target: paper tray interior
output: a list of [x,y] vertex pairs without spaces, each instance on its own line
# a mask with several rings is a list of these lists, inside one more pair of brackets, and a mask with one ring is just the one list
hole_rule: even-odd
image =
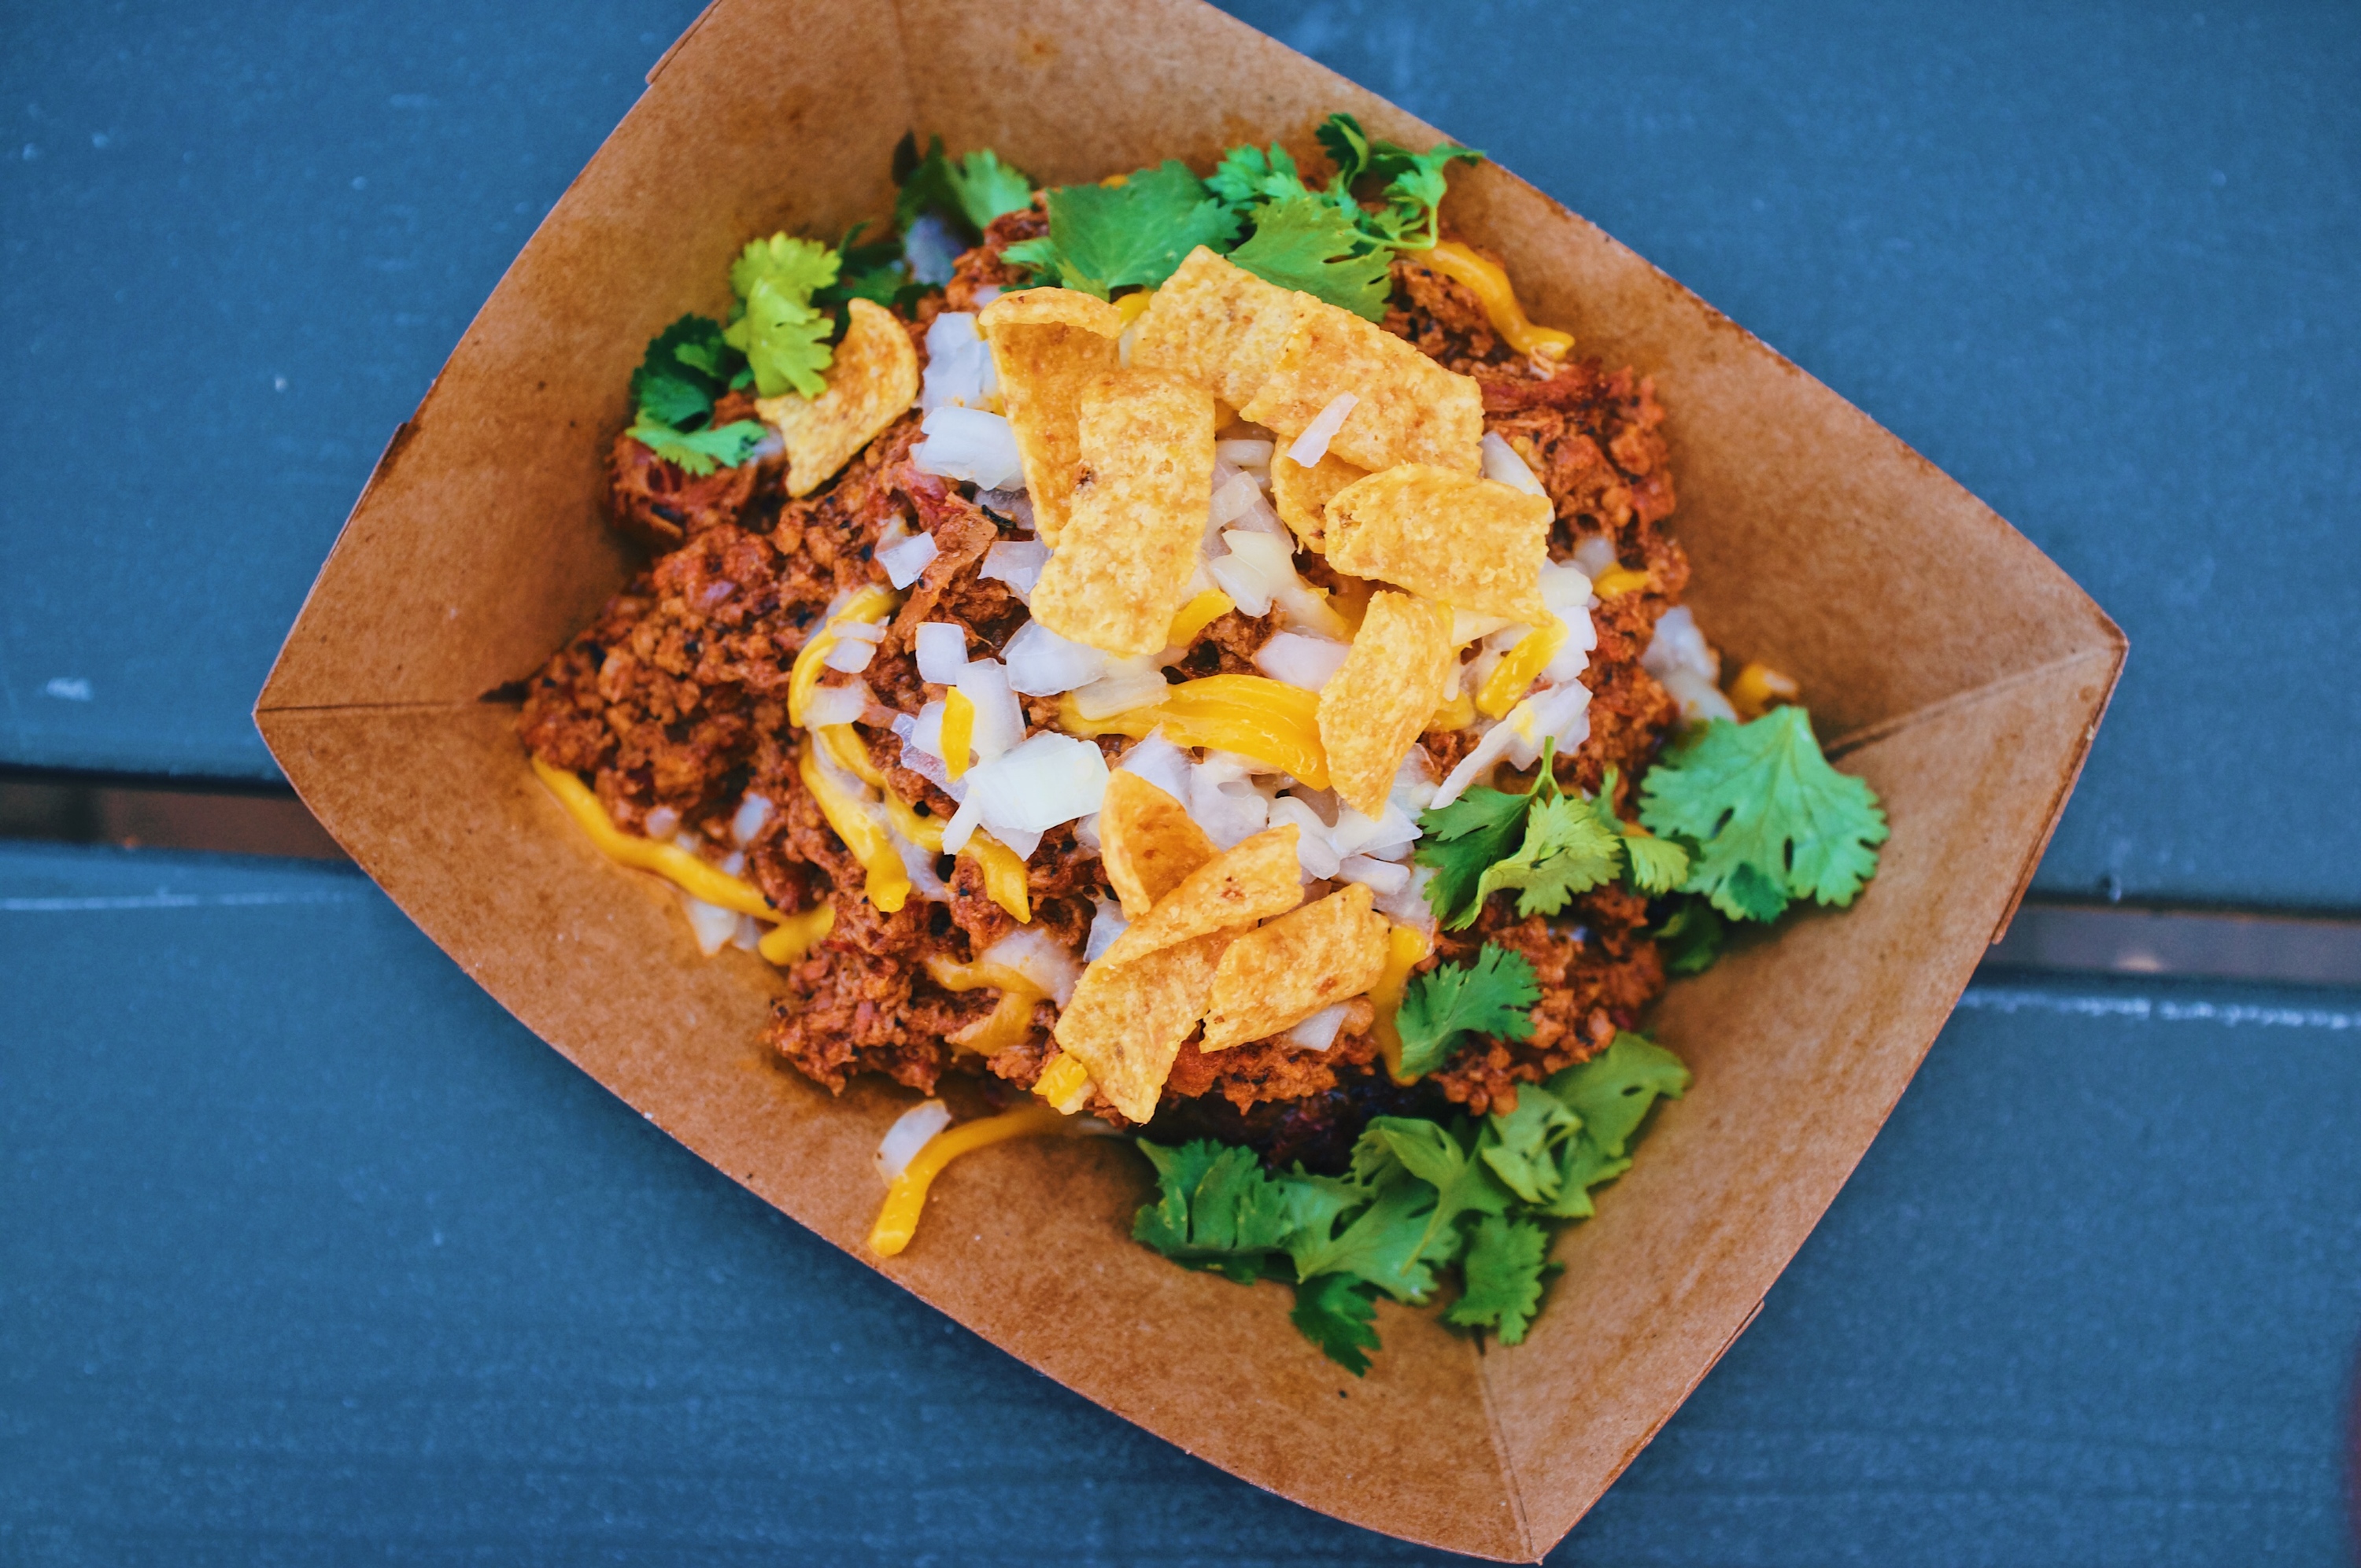
[[[1656,1028],[1697,1072],[1689,1097],[1664,1109],[1641,1160],[1556,1246],[1565,1268],[1524,1345],[1478,1345],[1422,1311],[1379,1305],[1384,1350],[1364,1380],[1328,1364],[1287,1323],[1285,1291],[1180,1270],[1126,1239],[1146,1166],[1108,1140],[1015,1143],[961,1163],[939,1183],[917,1242],[884,1273],[1086,1397],[1256,1483],[1367,1528],[1496,1559],[1537,1559],[1573,1525],[1729,1345],[1863,1153],[2021,892],[2075,777],[2124,656],[2121,634],[2062,573],[1992,512],[1887,433],[1620,246],[1495,165],[1455,171],[1446,220],[1505,254],[1530,314],[1575,332],[1581,352],[1653,374],[1665,406],[1697,616],[1717,642],[1797,676],[1825,740],[1882,795],[1894,824],[1880,874],[1850,912],[1796,916],[1665,997]],[[1345,108],[1380,134],[1423,146],[1442,134],[1193,0],[1131,4],[720,0],[652,73],[650,90],[534,236],[377,468],[282,653],[256,714],[274,755],[323,822],[434,940],[529,1026],[715,1166],[856,1256],[882,1190],[870,1155],[908,1092],[861,1085],[839,1100],[764,1059],[757,1038],[777,977],[751,954],[701,959],[666,893],[601,861],[531,777],[496,692],[530,673],[621,583],[634,563],[605,524],[603,461],[645,339],[685,311],[719,312],[729,259],[748,236],[782,229],[830,237],[891,211],[890,151],[906,131],[996,150],[1047,182],[1089,178],[1174,156],[1202,167],[1235,141],[1282,139],[1308,159],[1318,118]]]

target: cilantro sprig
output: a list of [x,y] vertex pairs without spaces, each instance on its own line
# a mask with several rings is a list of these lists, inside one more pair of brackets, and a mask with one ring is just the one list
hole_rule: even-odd
[[932,137],[923,158],[917,153],[914,136],[906,135],[895,154],[895,174],[900,184],[895,211],[895,230],[906,235],[919,216],[932,211],[953,223],[972,242],[999,216],[1030,206],[1034,187],[1032,179],[986,148],[953,159],[947,156],[940,137]]
[[1422,1076],[1443,1067],[1466,1036],[1489,1036],[1521,1040],[1531,1036],[1533,1027],[1530,1011],[1540,999],[1540,987],[1530,960],[1521,952],[1487,943],[1469,965],[1443,965],[1411,978],[1396,1015],[1396,1026],[1402,1041],[1401,1074],[1405,1079]]
[[747,461],[765,437],[765,428],[756,421],[738,421],[714,428],[709,421],[717,400],[743,369],[744,360],[726,340],[721,323],[691,313],[678,319],[652,340],[630,386],[636,419],[627,433],[663,458],[700,477]]
[[1793,900],[1811,899],[1826,905],[1847,905],[1877,870],[1877,847],[1889,837],[1885,817],[1868,784],[1828,764],[1803,707],[1783,706],[1744,724],[1715,719],[1684,739],[1642,782],[1641,819],[1653,831],[1690,848],[1690,862],[1679,891],[1704,895],[1714,909],[1732,919],[1775,920]]
[[1379,1295],[1411,1306],[1429,1303],[1458,1276],[1459,1292],[1443,1312],[1447,1321],[1520,1343],[1543,1301],[1552,1226],[1593,1213],[1592,1190],[1629,1168],[1631,1146],[1656,1100],[1681,1096],[1690,1077],[1675,1056],[1641,1036],[1625,1033],[1594,1059],[1521,1089],[1516,1110],[1451,1124],[1409,1117],[1374,1117],[1356,1144],[1345,1176],[1268,1172],[1250,1150],[1202,1140],[1172,1147],[1139,1140],[1157,1171],[1159,1196],[1137,1212],[1134,1237],[1177,1262],[1245,1283],[1268,1277],[1294,1284],[1293,1323],[1324,1355],[1359,1376],[1380,1344],[1374,1322]]
[[1563,792],[1554,778],[1554,741],[1546,741],[1533,782],[1521,792],[1474,786],[1446,806],[1422,812],[1416,861],[1434,872],[1428,884],[1429,903],[1446,929],[1472,925],[1486,900],[1496,892],[1514,892],[1519,916],[1556,916],[1574,896],[1623,876],[1634,890],[1653,894],[1669,891],[1689,874],[1687,850],[1616,817],[1613,807],[1620,774],[1610,767],[1596,797]]
[[[1049,235],[1008,247],[1003,259],[1033,269],[1041,281],[1106,296],[1127,285],[1159,286],[1196,246],[1206,246],[1269,282],[1309,293],[1374,321],[1385,313],[1391,258],[1399,250],[1430,248],[1439,236],[1437,212],[1451,163],[1481,161],[1482,153],[1443,144],[1423,154],[1368,137],[1349,115],[1332,115],[1317,133],[1335,167],[1323,185],[1313,187],[1283,147],[1234,146],[1202,181],[1175,160],[1102,184],[1060,187],[1048,193]],[[1356,192],[1374,187],[1370,205]]]

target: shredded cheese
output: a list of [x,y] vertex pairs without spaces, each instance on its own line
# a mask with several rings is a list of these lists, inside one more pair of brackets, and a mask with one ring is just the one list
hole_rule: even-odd
[[1450,696],[1436,707],[1424,727],[1428,729],[1455,730],[1465,729],[1473,723],[1477,712],[1475,703],[1463,689],[1455,688]]
[[626,866],[653,872],[708,904],[775,922],[783,916],[752,884],[729,874],[676,846],[629,834],[616,828],[593,791],[575,775],[533,757],[531,762],[536,774],[606,858]]
[[1394,925],[1389,931],[1387,961],[1379,978],[1367,993],[1376,1012],[1372,1028],[1389,1074],[1398,1084],[1415,1081],[1402,1073],[1403,1045],[1397,1026],[1397,1013],[1404,997],[1412,969],[1433,950],[1430,936],[1411,926]]
[[833,905],[825,902],[797,915],[789,916],[761,938],[757,947],[762,958],[781,968],[799,960],[831,932],[837,916]]
[[1413,253],[1412,259],[1459,282],[1476,293],[1496,332],[1518,354],[1557,360],[1573,348],[1573,335],[1561,330],[1538,326],[1528,319],[1504,270],[1460,241],[1442,241],[1423,254]]
[[1750,720],[1759,717],[1776,703],[1795,701],[1800,696],[1800,686],[1792,677],[1758,662],[1749,662],[1735,676],[1727,691],[1730,700],[1742,718]]
[[1652,579],[1649,571],[1618,567],[1596,578],[1593,583],[1593,592],[1603,601],[1648,587]]
[[1518,641],[1488,676],[1475,700],[1475,707],[1494,719],[1504,717],[1521,697],[1567,638],[1568,630],[1563,621],[1553,617],[1548,625],[1534,630]]
[[1070,694],[1060,701],[1060,727],[1069,733],[1085,738],[1112,733],[1140,739],[1160,727],[1167,740],[1180,747],[1207,747],[1231,751],[1270,764],[1314,789],[1329,787],[1328,763],[1317,724],[1318,694],[1264,676],[1223,674],[1170,686],[1164,700],[1096,720],[1085,719]]
[[1079,1058],[1060,1052],[1048,1063],[1034,1086],[1034,1093],[1062,1114],[1071,1115],[1079,1113],[1087,1102],[1093,1086],[1085,1068]]
[[1029,888],[1027,865],[1013,850],[979,828],[972,834],[960,856],[974,861],[983,874],[987,896],[1019,924],[1030,924]]
[[974,703],[965,693],[952,687],[946,693],[939,733],[939,744],[948,776],[954,780],[963,777],[969,767],[975,718]]
[[1235,608],[1234,600],[1218,589],[1207,589],[1190,599],[1176,615],[1168,632],[1167,647],[1185,648],[1211,623]]
[[913,1238],[933,1179],[950,1162],[962,1155],[1014,1138],[1063,1132],[1067,1119],[1049,1104],[1032,1102],[997,1115],[961,1124],[938,1134],[917,1151],[901,1175],[893,1179],[866,1245],[881,1257],[900,1255]]
[[802,725],[806,707],[818,686],[826,655],[840,640],[836,629],[841,622],[880,622],[895,609],[895,596],[885,587],[873,585],[855,593],[829,621],[813,633],[796,657],[791,670],[787,717],[791,724]]
[[1155,290],[1142,289],[1127,294],[1113,302],[1117,311],[1121,326],[1127,327],[1145,314],[1154,298]]
[[1024,1041],[1029,1033],[1033,1005],[1049,995],[1035,981],[1011,966],[981,961],[963,963],[938,955],[928,957],[925,968],[937,983],[948,990],[962,992],[979,989],[994,989],[1002,993],[993,1013],[979,1022],[947,1036],[951,1043],[975,1054],[989,1057]]
[[884,914],[896,913],[907,899],[912,886],[906,870],[873,804],[853,795],[828,775],[812,747],[807,746],[797,759],[798,773],[831,827],[865,870],[865,896]]
[[882,790],[885,785],[885,776],[875,764],[864,742],[851,724],[819,726],[814,731],[839,765],[866,784]]

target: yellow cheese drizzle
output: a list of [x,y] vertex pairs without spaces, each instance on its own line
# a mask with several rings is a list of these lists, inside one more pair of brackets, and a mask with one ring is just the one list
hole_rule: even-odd
[[1062,1113],[1071,1115],[1081,1111],[1087,1101],[1093,1086],[1086,1069],[1080,1059],[1071,1055],[1060,1053],[1049,1062],[1035,1083],[1033,1092]]
[[1464,729],[1472,723],[1476,715],[1475,704],[1463,689],[1455,689],[1451,696],[1435,709],[1424,727],[1429,729],[1455,730]]
[[1234,601],[1224,593],[1217,589],[1210,589],[1197,595],[1186,603],[1176,615],[1168,632],[1167,646],[1186,648],[1210,623],[1235,608]]
[[961,779],[968,769],[972,742],[975,709],[972,699],[956,688],[946,693],[939,731],[939,745],[949,778]]
[[830,826],[865,871],[864,894],[880,912],[893,914],[902,907],[912,889],[908,874],[885,825],[873,811],[873,803],[858,798],[829,777],[812,747],[807,746],[797,758],[797,772]]
[[1535,325],[1526,316],[1503,269],[1459,241],[1442,241],[1423,254],[1413,253],[1412,259],[1463,284],[1476,293],[1497,334],[1517,352],[1531,356],[1560,358],[1571,349],[1575,339],[1566,332]]
[[616,828],[594,793],[580,779],[535,757],[531,761],[537,775],[607,858],[625,866],[653,872],[705,902],[776,924],[758,942],[762,957],[779,966],[799,959],[832,929],[836,912],[827,902],[797,914],[781,915],[752,885],[675,846],[628,834]]
[[827,653],[840,639],[835,628],[845,622],[876,623],[883,620],[895,607],[895,598],[888,588],[873,585],[856,592],[806,643],[792,664],[787,714],[791,724],[801,725],[811,696],[817,689]]
[[1153,301],[1155,290],[1144,289],[1127,294],[1113,302],[1118,311],[1120,325],[1127,327],[1144,314]]
[[931,1182],[946,1165],[961,1156],[1009,1139],[1063,1132],[1068,1121],[1055,1108],[1037,1101],[994,1116],[972,1121],[941,1131],[920,1148],[900,1176],[894,1178],[868,1239],[868,1247],[881,1257],[900,1255],[914,1235]]
[[1097,720],[1084,719],[1071,695],[1061,700],[1059,726],[1068,733],[1086,738],[1109,733],[1138,739],[1159,728],[1176,746],[1222,749],[1265,762],[1313,788],[1329,787],[1328,766],[1317,723],[1318,695],[1267,677],[1223,674],[1171,686],[1163,700]]
[[1415,1080],[1402,1073],[1403,1045],[1397,1026],[1397,1015],[1414,966],[1424,959],[1432,949],[1431,938],[1413,927],[1396,925],[1389,930],[1388,954],[1380,978],[1367,993],[1376,1012],[1373,1028],[1389,1075],[1400,1084]]
[[1489,674],[1474,701],[1477,708],[1490,718],[1501,718],[1521,697],[1565,641],[1569,632],[1564,622],[1553,617],[1549,624],[1531,631],[1515,644]]
[[1593,581],[1593,591],[1603,601],[1648,587],[1652,579],[1648,571],[1616,567]]
[[1760,716],[1776,703],[1795,701],[1800,695],[1800,687],[1794,679],[1773,668],[1757,662],[1751,662],[1742,667],[1729,687],[1728,696],[1741,718],[1750,720]]
[[1049,993],[1023,972],[1008,965],[981,961],[961,963],[939,955],[928,957],[925,965],[931,978],[947,990],[961,992],[978,989],[995,989],[1002,992],[993,1013],[952,1042],[964,1049],[987,1058],[1024,1041],[1029,1034],[1033,1006]]
[[[818,730],[830,745],[832,754],[851,772],[880,787],[884,806],[895,830],[913,844],[935,855],[941,852],[946,822],[922,814],[890,790],[858,734],[849,725]],[[974,860],[983,876],[987,896],[1021,924],[1030,924],[1029,892],[1026,862],[987,833],[976,831],[960,858]]]

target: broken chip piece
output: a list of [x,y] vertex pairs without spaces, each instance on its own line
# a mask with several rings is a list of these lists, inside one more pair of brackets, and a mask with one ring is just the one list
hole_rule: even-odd
[[1219,959],[1234,938],[1232,931],[1220,929],[1148,952],[1127,962],[1111,963],[1104,957],[1086,970],[1054,1027],[1058,1047],[1082,1062],[1106,1099],[1131,1122],[1150,1121],[1180,1044],[1194,1028],[1208,1004]]
[[1548,612],[1538,585],[1554,510],[1548,497],[1528,495],[1505,484],[1422,464],[1404,464],[1356,481],[1329,500],[1326,510],[1327,556],[1341,571],[1393,584],[1455,608],[1537,624]]
[[1444,606],[1408,595],[1381,590],[1372,596],[1345,660],[1319,693],[1318,721],[1333,787],[1348,806],[1374,818],[1382,814],[1398,767],[1433,711],[1445,681],[1457,668],[1451,635],[1453,613]]
[[1277,1035],[1329,1006],[1368,991],[1383,974],[1388,955],[1389,922],[1374,911],[1371,889],[1356,883],[1243,935],[1225,948],[1214,972],[1200,1050],[1210,1052]]
[[1263,280],[1199,246],[1152,297],[1134,341],[1131,362],[1135,367],[1175,374],[1206,388],[1233,409],[1243,407],[1257,393],[1282,353],[1304,296]]
[[1422,464],[1471,476],[1479,472],[1483,416],[1480,388],[1473,378],[1447,369],[1410,344],[1347,310],[1302,296],[1280,356],[1239,415],[1291,439],[1310,426],[1339,396],[1350,394],[1356,400],[1326,446],[1337,457],[1373,473],[1402,464]]
[[1323,455],[1316,466],[1305,467],[1282,451],[1275,453],[1270,463],[1270,490],[1275,510],[1305,548],[1325,552],[1325,505],[1334,495],[1367,475],[1367,471],[1331,452]]
[[1174,376],[1132,368],[1102,373],[1087,382],[1080,402],[1079,450],[1086,477],[1072,496],[1067,521],[1031,594],[1033,619],[1067,640],[1126,658],[1159,652],[1185,598],[1204,532],[1213,462],[1213,399],[1202,389]]
[[907,330],[888,310],[866,299],[855,299],[849,303],[849,324],[825,375],[826,388],[816,399],[790,393],[756,401],[757,415],[780,433],[788,464],[786,486],[791,497],[807,496],[836,475],[851,457],[911,406],[919,390],[920,371]]
[[1180,800],[1136,773],[1118,770],[1111,774],[1100,810],[1099,831],[1103,865],[1126,918],[1139,920],[1194,872],[1216,857],[1215,846]]
[[983,309],[977,321],[988,342],[1032,505],[1036,529],[1043,543],[1055,547],[1066,523],[1080,462],[1079,411],[1084,389],[1096,376],[1117,368],[1116,338],[1122,328],[1116,307],[1079,291],[1037,288],[1003,296]]
[[1198,868],[1115,940],[1097,962],[1119,964],[1213,930],[1245,925],[1296,908],[1302,897],[1301,873],[1298,858],[1299,828],[1290,823],[1255,834]]

